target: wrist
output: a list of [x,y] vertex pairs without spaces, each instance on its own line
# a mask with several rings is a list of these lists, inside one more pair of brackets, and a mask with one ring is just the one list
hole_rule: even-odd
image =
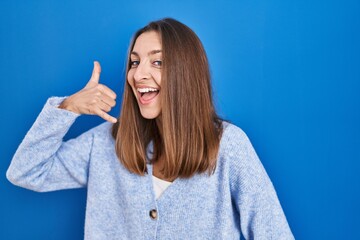
[[63,100],[58,107],[58,108],[67,110],[72,112],[77,113],[76,111],[71,105],[68,98],[67,98]]

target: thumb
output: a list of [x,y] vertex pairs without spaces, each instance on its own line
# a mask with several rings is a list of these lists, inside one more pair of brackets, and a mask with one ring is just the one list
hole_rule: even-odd
[[94,65],[92,75],[89,81],[85,87],[85,88],[92,87],[96,86],[99,82],[101,70],[101,67],[99,63],[100,62],[94,61]]

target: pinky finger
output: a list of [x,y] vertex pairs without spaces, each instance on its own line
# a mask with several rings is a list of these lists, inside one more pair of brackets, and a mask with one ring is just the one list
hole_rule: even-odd
[[110,122],[112,123],[116,123],[117,121],[117,119],[111,116],[105,112],[100,109],[96,109],[98,110],[95,110],[95,114],[99,116],[105,120]]

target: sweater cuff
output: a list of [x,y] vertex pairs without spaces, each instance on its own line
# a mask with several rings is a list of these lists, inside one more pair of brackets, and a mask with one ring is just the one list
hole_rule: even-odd
[[45,104],[41,112],[39,118],[41,115],[41,119],[47,120],[45,121],[57,122],[62,125],[71,125],[76,119],[76,118],[80,116],[80,114],[69,111],[65,109],[58,108],[58,106],[68,97],[50,97]]

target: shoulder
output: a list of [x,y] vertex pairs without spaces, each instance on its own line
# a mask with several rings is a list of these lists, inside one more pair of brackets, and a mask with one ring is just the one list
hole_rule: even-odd
[[88,138],[88,137],[96,139],[104,140],[111,139],[112,137],[111,131],[112,129],[112,123],[106,122],[104,122],[92,128],[81,134],[78,138]]
[[240,128],[228,122],[223,122],[223,133],[220,145],[220,158],[224,161],[228,163],[231,182],[233,186],[241,187],[242,191],[246,191],[255,192],[267,187],[270,182],[266,172],[257,154],[245,132]]
[[248,165],[252,165],[254,160],[257,161],[257,155],[248,137],[244,131],[239,127],[231,123],[223,121],[223,131],[220,143],[219,156],[229,162],[233,166],[235,165],[242,168]]
[[243,137],[246,136],[245,132],[239,127],[227,121],[222,121],[223,131],[223,136],[228,136],[235,135],[239,137]]
[[102,123],[92,129],[92,130],[94,133],[95,134],[106,135],[111,134],[111,132],[113,124],[108,122],[103,122],[105,123]]
[[104,140],[111,140],[113,139],[112,134],[112,128],[113,124],[108,122],[104,122],[93,128],[89,130],[91,132],[95,139],[99,139],[103,141],[103,142],[107,142]]
[[84,132],[75,138],[70,139],[66,142],[71,145],[78,145],[79,151],[81,151],[81,146],[86,145],[92,149],[92,151],[95,149],[104,149],[113,146],[115,141],[114,140],[111,133],[112,125],[111,123],[105,122],[104,122]]
[[250,140],[249,139],[245,132],[239,127],[229,122],[224,121],[222,122],[223,130],[220,145],[221,148],[224,148],[228,151],[236,151],[240,149],[246,148],[251,146]]

